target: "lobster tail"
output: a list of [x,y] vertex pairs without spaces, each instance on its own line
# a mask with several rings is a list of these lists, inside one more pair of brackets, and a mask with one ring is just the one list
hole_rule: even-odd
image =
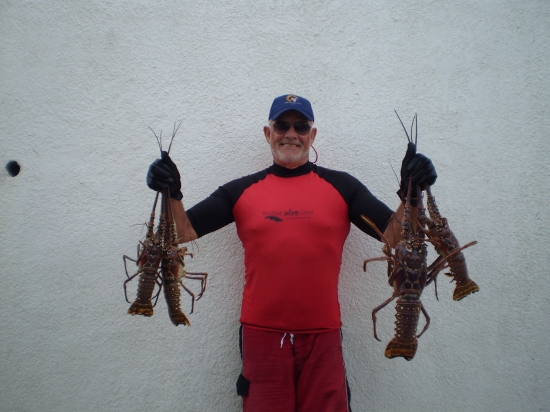
[[418,342],[416,333],[420,314],[422,308],[422,304],[420,300],[414,300],[399,298],[396,303],[396,322],[395,335],[386,347],[385,354],[387,358],[403,357],[408,361],[412,360],[417,350]]
[[453,293],[453,300],[458,301],[471,294],[479,291],[479,286],[472,280],[469,278],[462,282],[457,280],[455,289]]
[[131,305],[127,313],[133,315],[141,315],[149,317],[153,315],[154,311],[153,306],[150,300],[146,302],[142,303],[136,300]]
[[190,326],[190,322],[186,315],[182,311],[180,305],[180,297],[181,293],[179,287],[179,283],[176,277],[169,271],[162,270],[164,291],[170,319],[175,326],[181,325],[179,324]]
[[458,301],[471,294],[479,291],[479,286],[469,277],[465,258],[461,250],[454,255],[449,257],[448,264],[452,271],[447,275],[452,277],[456,284],[453,294],[453,300]]
[[[138,254],[138,258],[137,262],[138,268],[138,272],[133,276],[128,278],[124,285],[126,294],[126,283],[133,279],[137,274],[139,280],[136,300],[132,303],[127,313],[133,315],[140,315],[149,317],[153,315],[153,309],[154,305],[152,302],[154,288],[159,276],[158,271],[160,263],[160,250],[156,245],[154,239],[147,239],[145,242],[141,243],[142,247]],[[125,262],[128,257],[124,255]],[[160,292],[159,290],[156,297]]]
[[456,284],[453,294],[453,300],[458,301],[471,294],[479,291],[479,287],[468,275],[465,259],[462,252],[459,252],[456,256],[452,256],[449,260],[452,270],[450,274],[455,280]]
[[152,297],[157,275],[157,270],[152,271],[154,272],[142,270],[139,276],[139,280],[137,297],[128,310],[128,314],[135,315],[141,315],[149,317],[153,315],[153,310]]

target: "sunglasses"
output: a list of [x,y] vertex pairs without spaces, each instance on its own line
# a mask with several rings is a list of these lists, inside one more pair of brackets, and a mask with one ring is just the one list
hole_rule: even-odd
[[276,120],[273,124],[274,131],[278,133],[285,133],[290,130],[291,126],[293,127],[297,134],[301,135],[305,135],[309,133],[311,129],[310,123],[306,122],[295,122],[292,126],[288,121],[282,121]]

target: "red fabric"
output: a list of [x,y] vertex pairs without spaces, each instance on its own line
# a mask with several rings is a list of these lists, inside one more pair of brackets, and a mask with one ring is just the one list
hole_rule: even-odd
[[233,212],[239,236],[245,249],[245,283],[240,321],[243,325],[265,330],[310,333],[341,329],[340,309],[338,299],[338,279],[341,263],[343,246],[350,229],[347,203],[332,185],[312,172],[302,176],[282,178],[271,174],[262,181],[247,188],[235,205]]
[[243,364],[243,376],[250,381],[249,394],[243,397],[243,412],[349,412],[346,377],[339,330],[314,334],[294,334],[292,341],[289,333],[270,332],[244,327],[242,336]]

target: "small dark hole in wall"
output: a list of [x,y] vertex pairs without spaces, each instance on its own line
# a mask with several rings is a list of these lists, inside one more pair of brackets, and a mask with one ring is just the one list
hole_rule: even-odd
[[14,177],[18,175],[20,171],[21,168],[17,161],[12,161],[14,160],[10,161],[6,164],[6,169],[8,172],[10,176]]

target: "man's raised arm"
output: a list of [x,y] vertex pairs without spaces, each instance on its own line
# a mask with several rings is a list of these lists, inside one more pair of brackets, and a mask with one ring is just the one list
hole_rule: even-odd
[[183,196],[181,190],[181,179],[177,167],[166,151],[161,151],[161,158],[154,161],[149,168],[146,179],[148,187],[156,191],[160,191],[168,187],[170,194],[170,200],[174,219],[177,229],[179,243],[185,243],[197,239],[197,235],[190,222],[185,212],[182,200]]
[[[431,160],[422,154],[416,152],[416,146],[412,142],[408,144],[406,153],[402,162],[401,173],[401,182],[400,189],[397,193],[402,200],[392,219],[386,228],[384,235],[394,249],[400,239],[402,227],[400,223],[403,217],[404,211],[404,204],[407,192],[409,180],[412,181],[413,188],[419,185],[421,190],[424,190],[426,186],[430,186],[434,184],[437,178],[437,174]],[[414,193],[411,200],[411,222],[416,225],[417,215],[417,201],[416,196]]]

